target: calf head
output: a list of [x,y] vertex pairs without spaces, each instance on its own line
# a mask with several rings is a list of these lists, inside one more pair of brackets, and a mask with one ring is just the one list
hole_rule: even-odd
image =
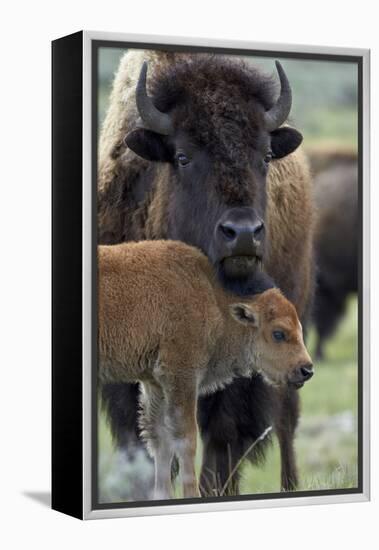
[[230,309],[233,318],[251,330],[251,344],[254,349],[257,371],[261,373],[268,382],[274,385],[279,386],[286,384],[299,388],[313,376],[313,368],[311,359],[304,344],[301,325],[294,307],[281,293],[278,289],[269,289],[246,303],[231,304]]

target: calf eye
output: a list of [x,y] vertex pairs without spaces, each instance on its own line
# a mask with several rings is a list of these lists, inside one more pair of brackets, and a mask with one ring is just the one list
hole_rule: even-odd
[[280,342],[285,341],[285,334],[283,331],[277,330],[275,331],[273,331],[272,334],[273,340],[276,342]]
[[190,160],[184,153],[180,153],[176,155],[176,160],[179,166],[185,166],[189,164]]

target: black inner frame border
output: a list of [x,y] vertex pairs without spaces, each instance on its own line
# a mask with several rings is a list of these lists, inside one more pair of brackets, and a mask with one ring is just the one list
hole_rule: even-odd
[[[131,41],[91,40],[91,156],[92,178],[92,223],[91,240],[92,262],[92,324],[91,407],[91,502],[92,510],[99,510],[169,506],[192,504],[265,500],[352,494],[359,494],[363,492],[363,335],[363,164],[363,55],[350,55],[292,52],[284,50],[267,50],[206,46],[196,46],[139,42]],[[266,493],[230,496],[159,500],[138,501],[107,503],[99,503],[98,486],[98,388],[97,365],[97,299],[97,173],[98,147],[98,54],[100,48],[140,49],[176,52],[207,53],[242,56],[319,61],[343,62],[356,64],[358,73],[358,197],[359,223],[358,272],[358,398],[357,402],[358,412],[358,487],[349,488],[286,492]]]

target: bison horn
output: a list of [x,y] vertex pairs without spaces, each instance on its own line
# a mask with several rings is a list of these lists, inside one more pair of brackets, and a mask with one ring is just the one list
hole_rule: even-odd
[[278,128],[287,118],[291,110],[292,96],[291,88],[287,77],[283,68],[279,61],[276,61],[276,66],[280,80],[281,88],[279,97],[276,103],[270,110],[266,112],[264,116],[266,129],[270,132]]
[[160,134],[169,135],[172,131],[172,122],[169,115],[158,110],[154,105],[151,98],[148,96],[146,88],[147,62],[145,61],[142,66],[139,77],[136,89],[136,103],[139,114],[146,128]]

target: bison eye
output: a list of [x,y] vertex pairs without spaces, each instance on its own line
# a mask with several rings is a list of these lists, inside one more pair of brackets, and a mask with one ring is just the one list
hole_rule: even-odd
[[276,342],[280,342],[285,341],[285,334],[283,331],[279,330],[276,330],[272,332],[272,336],[274,341]]
[[190,160],[184,153],[180,153],[176,155],[176,160],[178,165],[181,166],[185,166],[189,164]]
[[272,160],[273,156],[272,152],[270,151],[268,152],[267,152],[264,158],[264,162],[267,164]]

